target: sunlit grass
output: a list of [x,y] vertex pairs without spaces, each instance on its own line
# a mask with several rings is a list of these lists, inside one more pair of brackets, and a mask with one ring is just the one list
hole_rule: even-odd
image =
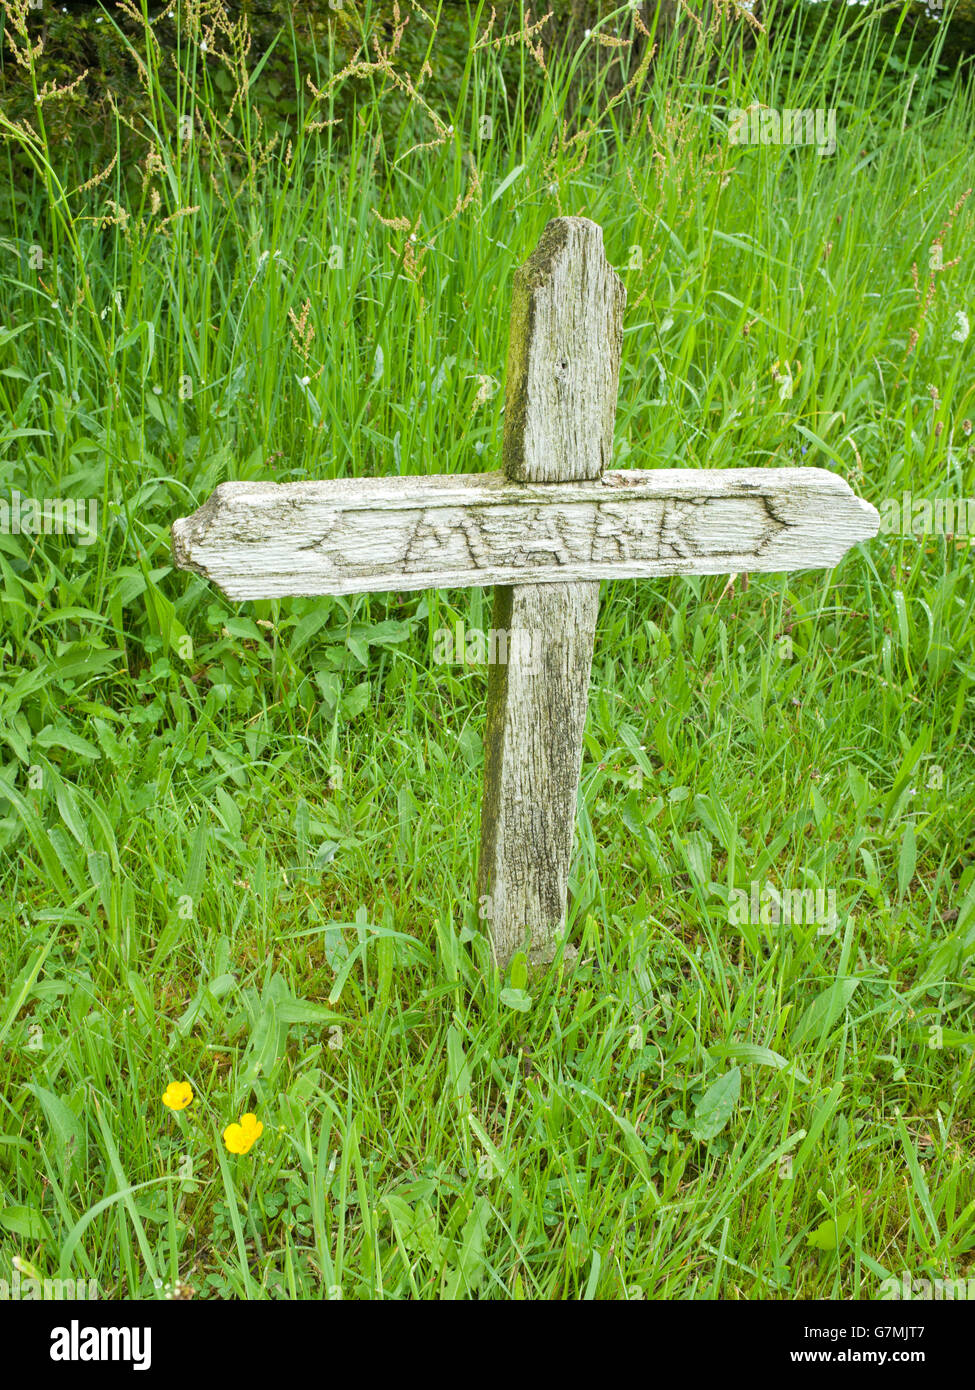
[[[473,892],[486,672],[433,662],[434,632],[457,619],[486,630],[489,598],[478,590],[232,605],[202,581],[172,569],[168,529],[226,478],[290,479],[497,468],[511,275],[553,215],[594,217],[629,292],[615,445],[621,467],[815,464],[842,473],[864,498],[974,493],[972,344],[951,336],[974,302],[971,85],[887,49],[869,12],[840,31],[825,12],[812,45],[686,48],[626,59],[616,84],[543,36],[546,74],[532,54],[538,34],[495,49],[487,7],[471,6],[470,53],[452,109],[390,104],[408,75],[394,51],[339,79],[347,55],[323,51],[286,129],[263,123],[260,74],[235,104],[200,54],[198,18],[181,12],[181,76],[171,104],[152,43],[144,44],[152,126],[129,132],[109,173],[6,125],[8,160],[29,155],[37,176],[7,203],[0,302],[1,495],[98,499],[98,543],[1,534],[0,1265],[96,1280],[105,1296],[155,1297],[182,1280],[207,1297],[873,1297],[887,1273],[962,1277],[971,1266],[975,866],[970,847],[975,611],[967,539],[878,537],[828,573],[607,583],[597,632],[572,884],[571,931],[582,965],[533,984],[528,1013],[504,1005]],[[729,144],[726,113],[752,104],[837,110],[837,152]],[[731,922],[732,890],[753,884],[836,892],[838,926]],[[737,1066],[741,1094],[720,1132],[701,1139],[699,1101]],[[247,1112],[266,1126],[248,1154],[230,1155],[220,1135]],[[846,1203],[856,1211],[837,1253],[806,1240]],[[196,1099],[178,1115],[161,1103],[168,1083],[188,1080]],[[631,39],[635,20],[625,6],[598,32]]]

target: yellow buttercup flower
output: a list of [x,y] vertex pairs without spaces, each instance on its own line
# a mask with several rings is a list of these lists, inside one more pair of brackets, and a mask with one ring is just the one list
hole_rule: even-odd
[[178,1111],[186,1108],[193,1099],[193,1093],[191,1085],[185,1082],[170,1082],[167,1087],[162,1097],[162,1103],[172,1110]]
[[257,1120],[255,1114],[249,1113],[241,1116],[239,1123],[232,1123],[223,1131],[223,1137],[229,1152],[236,1154],[246,1154],[263,1132],[263,1123]]

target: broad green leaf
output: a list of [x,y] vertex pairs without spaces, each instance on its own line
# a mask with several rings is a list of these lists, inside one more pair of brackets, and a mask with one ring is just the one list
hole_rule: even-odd
[[49,1226],[42,1213],[31,1207],[18,1205],[0,1209],[0,1226],[30,1241],[52,1240],[52,1234]]
[[914,875],[916,864],[916,847],[915,828],[913,822],[908,821],[904,828],[898,861],[898,898],[903,899]]
[[464,1110],[469,1104],[471,1081],[470,1069],[466,1058],[459,1029],[453,1024],[448,1028],[447,1039],[447,1052],[448,1074],[451,1098]]
[[70,1184],[85,1145],[85,1130],[82,1122],[64,1101],[52,1092],[37,1084],[28,1084],[26,1088],[36,1096],[40,1103],[55,1140],[54,1149],[60,1163],[63,1179],[66,1186]]
[[828,1034],[848,1005],[860,982],[855,979],[839,979],[816,996],[794,1025],[791,1037],[794,1046],[805,1041],[817,1042]]
[[522,951],[515,954],[511,961],[510,970],[510,983],[513,990],[524,991],[528,981],[528,962],[526,953]]
[[741,1069],[736,1066],[720,1077],[710,1086],[695,1108],[695,1123],[691,1130],[697,1140],[706,1141],[712,1139],[724,1128],[731,1116],[738,1101],[741,1087]]
[[181,893],[191,899],[194,909],[202,897],[206,868],[207,819],[203,816],[194,832]]
[[348,1022],[348,1017],[315,1002],[303,1000],[290,1000],[276,1005],[275,1013],[278,1021],[289,1024],[326,1025],[336,1023]]
[[524,1013],[530,1010],[532,1001],[531,996],[523,989],[506,988],[500,992],[501,1002],[510,1008]]
[[38,745],[45,748],[60,747],[88,760],[94,761],[101,758],[101,751],[88,740],[74,733],[64,725],[48,725],[37,734],[36,741]]
[[342,714],[348,720],[352,720],[362,713],[368,706],[370,693],[370,686],[368,681],[364,681],[354,687],[351,692],[344,696],[342,700]]
[[851,1205],[848,1210],[841,1211],[835,1218],[831,1216],[806,1236],[809,1246],[825,1251],[836,1249],[839,1242],[843,1240],[855,1220],[856,1214],[856,1207]]
[[[717,1060],[732,1059],[736,1061],[781,1069],[789,1066],[790,1062],[787,1058],[772,1050],[755,1044],[741,1042],[727,1045],[716,1046],[709,1049],[709,1054]],[[795,1076],[805,1084],[809,1084],[809,1079],[796,1069]]]

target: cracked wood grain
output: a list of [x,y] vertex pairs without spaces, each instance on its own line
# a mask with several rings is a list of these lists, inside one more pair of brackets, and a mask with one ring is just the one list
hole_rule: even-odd
[[[534,662],[489,666],[478,893],[487,913],[495,959],[502,971],[516,952],[525,949],[532,964],[543,965],[555,957],[566,925],[568,883],[600,583],[591,568],[596,537],[613,548],[613,528],[625,514],[633,524],[622,529],[629,546],[657,556],[669,543],[663,533],[665,507],[657,512],[652,498],[620,505],[616,516],[602,516],[604,504],[569,503],[564,489],[586,483],[598,487],[611,456],[622,341],[625,288],[605,258],[601,227],[585,218],[558,218],[548,224],[533,255],[515,274],[507,367],[503,457],[505,477],[513,482],[549,489],[567,524],[570,508],[583,506],[585,536],[581,572],[576,537],[542,506],[528,528],[541,540],[559,536],[565,551],[544,570],[560,582],[500,584],[495,590],[493,628],[530,635]],[[611,498],[625,496],[625,485],[608,489]]]
[[808,468],[705,470],[636,470],[605,473],[599,481],[536,486],[508,482],[503,473],[334,480],[291,484],[236,482],[222,483],[199,511],[173,523],[174,562],[213,581],[232,599],[574,581],[681,574],[787,570],[833,566],[851,545],[877,532],[877,511],[856,497],[843,479],[827,470]]

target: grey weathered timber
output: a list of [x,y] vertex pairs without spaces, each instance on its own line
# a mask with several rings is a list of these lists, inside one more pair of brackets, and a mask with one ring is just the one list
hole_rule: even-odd
[[564,217],[550,221],[530,259],[515,272],[506,367],[505,421],[502,460],[508,479],[529,483],[565,482],[599,478],[611,460],[621,352],[625,287],[605,257],[601,227],[586,218]]
[[503,970],[515,953],[524,948],[532,965],[543,965],[553,960],[566,924],[568,882],[599,595],[599,582],[496,587],[492,623],[495,631],[531,634],[532,661],[489,664],[479,868],[479,904],[488,921],[496,960]]
[[[599,581],[533,584],[522,582],[495,588],[493,628],[515,634],[531,633],[534,662],[489,665],[479,869],[479,901],[489,921],[496,962],[503,969],[514,954],[524,948],[531,964],[542,965],[555,957],[566,923],[568,881],[599,594]],[[602,228],[585,218],[559,218],[549,224],[531,258],[515,272],[506,371],[506,405],[502,456],[506,478],[560,495],[565,485],[599,481],[611,456],[621,354],[625,289],[604,255]],[[614,529],[597,507],[585,522],[613,547]],[[652,529],[655,522],[644,516],[637,524]]]
[[224,482],[196,513],[173,524],[174,562],[211,580],[233,599],[495,585],[494,629],[509,635],[495,653],[512,653],[529,638],[531,661],[499,658],[489,669],[478,892],[497,962],[503,969],[522,947],[538,965],[553,959],[566,924],[567,890],[600,579],[827,567],[878,529],[879,517],[840,477],[819,468],[610,471],[625,292],[603,253],[601,228],[584,218],[559,218],[548,225],[533,256],[515,274],[507,368],[503,473],[348,479],[282,485],[256,482]]
[[551,582],[827,567],[834,565],[851,545],[876,533],[878,516],[837,474],[812,468],[606,471],[598,481],[535,485],[510,483],[503,473],[351,479],[288,484],[224,482],[196,513],[173,524],[175,562],[208,578],[233,599]]

